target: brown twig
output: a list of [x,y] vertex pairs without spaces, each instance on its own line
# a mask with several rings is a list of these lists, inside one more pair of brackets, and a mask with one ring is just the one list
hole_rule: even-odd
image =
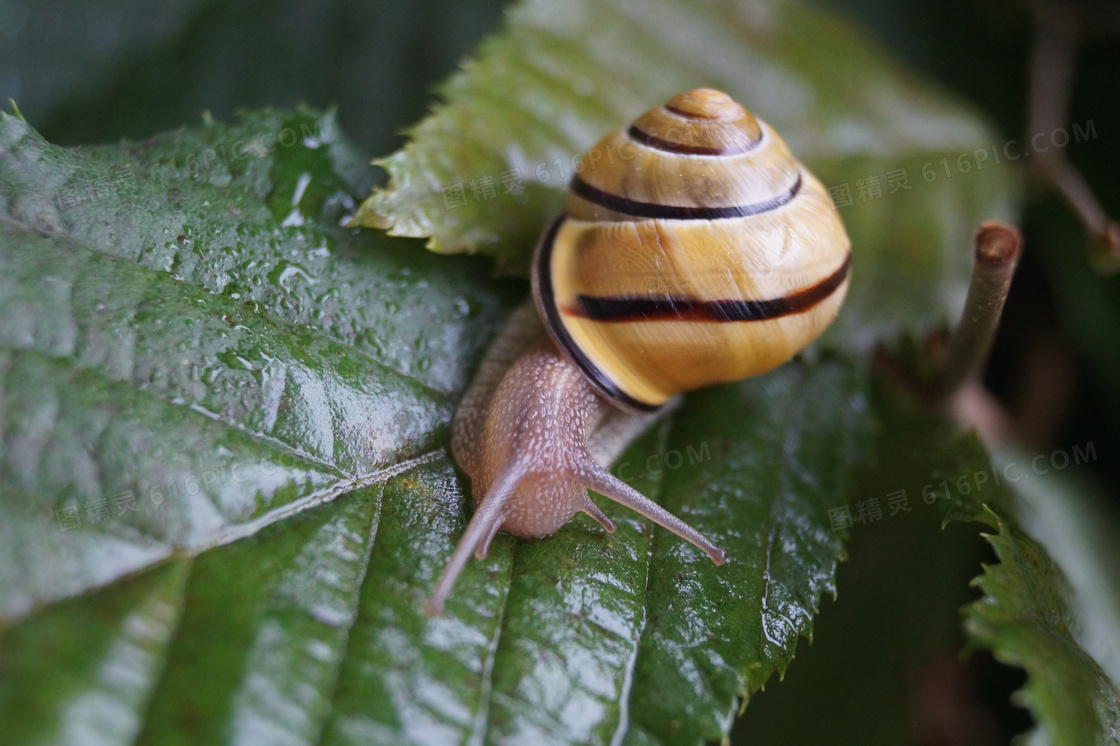
[[[1078,9],[1067,2],[1045,0],[1036,6],[1036,33],[1031,53],[1028,112],[1028,132],[1049,132],[1062,126],[1069,110],[1072,88],[1076,67],[1077,48],[1080,42]],[[1035,154],[1042,161],[1062,156],[1056,148]]]
[[[1078,47],[1094,16],[1084,4],[1045,0],[1037,5],[1036,19],[1037,31],[1030,62],[1030,96],[1028,122],[1028,133],[1052,132],[1061,128],[1069,110]],[[1035,174],[1062,195],[1090,234],[1091,256],[1100,272],[1120,272],[1120,224],[1110,219],[1085,179],[1059,148],[1038,151],[1032,164]]]
[[995,222],[984,222],[975,235],[974,268],[962,316],[950,336],[936,387],[938,394],[945,399],[958,390],[965,381],[977,373],[985,360],[991,345],[1021,251],[1021,236],[1014,228]]
[[1092,251],[1091,256],[1100,272],[1120,272],[1120,224],[1108,217],[1100,203],[1080,172],[1062,155],[1043,164],[1051,183],[1064,198],[1090,233]]

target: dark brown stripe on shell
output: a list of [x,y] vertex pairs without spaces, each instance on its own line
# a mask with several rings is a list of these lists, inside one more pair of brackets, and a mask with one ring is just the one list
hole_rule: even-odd
[[799,192],[803,181],[799,171],[795,182],[787,191],[769,200],[753,204],[722,207],[680,206],[663,205],[633,200],[606,192],[588,184],[577,176],[573,177],[570,187],[571,191],[580,197],[614,212],[642,218],[687,220],[700,219],[710,220],[743,217],[760,214],[777,208],[791,201]]
[[695,120],[709,120],[713,121],[721,119],[719,115],[713,116],[707,116],[703,114],[695,112],[690,112],[667,104],[664,106],[665,110],[683,118]]
[[542,238],[535,257],[533,271],[536,277],[540,304],[546,318],[546,325],[558,346],[567,357],[579,368],[596,389],[608,398],[636,412],[653,412],[660,406],[643,402],[622,391],[614,381],[579,349],[564,326],[556,303],[551,274],[551,259],[557,234],[565,219],[562,215],[554,221]]
[[631,126],[628,131],[628,135],[636,142],[652,149],[675,154],[688,155],[721,156],[739,155],[748,152],[756,147],[762,138],[734,147],[726,148],[701,146],[682,143],[676,143],[645,132],[636,126]]
[[826,278],[810,286],[778,298],[763,300],[723,300],[707,301],[685,296],[617,296],[603,297],[578,295],[576,308],[564,308],[565,312],[597,321],[620,322],[675,320],[698,322],[762,321],[807,311],[830,296],[847,278],[850,268],[851,255],[850,251],[841,266]]

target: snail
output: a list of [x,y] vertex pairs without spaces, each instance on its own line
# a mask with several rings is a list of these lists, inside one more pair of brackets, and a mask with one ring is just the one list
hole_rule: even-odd
[[533,303],[516,312],[490,349],[452,421],[451,454],[470,478],[475,512],[425,607],[429,615],[441,613],[455,581],[472,554],[481,559],[498,531],[525,538],[551,535],[582,510],[612,533],[615,524],[589,499],[589,488],[638,512],[700,548],[719,566],[728,558],[724,549],[610,473],[604,465],[681,393],[763,373],[785,362],[820,335],[839,312],[849,281],[850,241],[822,184],[796,161],[779,135],[724,93],[706,88],[682,93],[639,117],[631,126],[608,135],[583,156],[568,189],[564,214],[548,225],[536,248],[531,271]]

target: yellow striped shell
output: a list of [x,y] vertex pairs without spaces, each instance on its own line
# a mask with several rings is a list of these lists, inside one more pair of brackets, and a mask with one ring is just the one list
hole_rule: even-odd
[[631,127],[611,133],[585,154],[568,191],[566,214],[549,228],[538,247],[533,269],[534,296],[553,340],[601,392],[619,406],[638,411],[656,408],[677,393],[760,374],[784,362],[820,335],[836,316],[848,285],[850,242],[822,184],[796,160],[776,132],[722,92],[700,88],[680,95],[639,117]]

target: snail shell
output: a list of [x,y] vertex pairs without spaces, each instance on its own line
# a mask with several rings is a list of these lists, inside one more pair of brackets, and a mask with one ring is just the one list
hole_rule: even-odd
[[611,133],[585,154],[568,191],[565,213],[547,228],[536,250],[532,272],[534,306],[519,309],[488,353],[452,422],[452,454],[469,477],[476,511],[425,608],[430,615],[441,612],[454,582],[472,553],[481,559],[498,530],[522,537],[543,537],[557,531],[578,511],[587,512],[610,532],[615,526],[588,497],[588,488],[637,511],[701,548],[719,565],[727,559],[725,550],[614,476],[605,467],[676,394],[765,372],[784,362],[817,337],[834,320],[848,287],[851,243],[821,183],[797,162],[774,130],[722,92],[700,88],[680,95],[639,117],[630,128]]
[[724,94],[703,88],[680,95],[641,116],[630,128],[607,135],[593,150],[618,154],[612,163],[601,162],[573,177],[564,216],[551,226],[537,252],[533,273],[535,301],[557,345],[578,365],[602,394],[630,410],[651,411],[675,394],[722,382],[739,380],[776,368],[817,337],[834,319],[847,290],[851,245],[822,185],[795,160],[781,137]]

